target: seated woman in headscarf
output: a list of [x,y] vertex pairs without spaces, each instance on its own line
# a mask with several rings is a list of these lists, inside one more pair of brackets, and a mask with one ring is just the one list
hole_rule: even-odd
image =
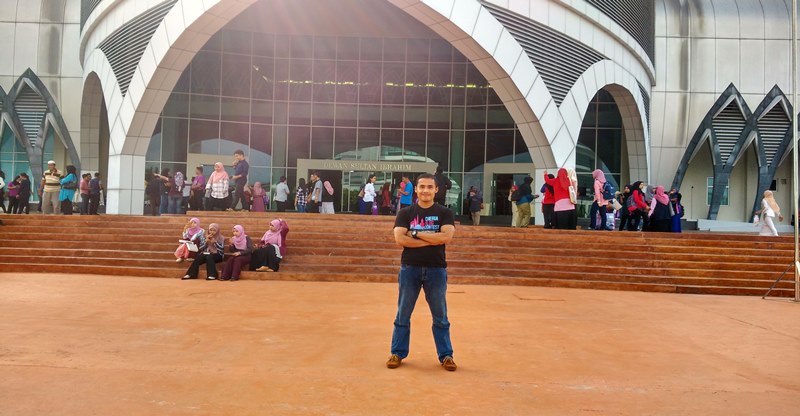
[[205,245],[205,231],[200,226],[200,220],[197,218],[191,218],[189,222],[184,227],[181,238],[180,245],[175,252],[176,262],[182,262],[189,258],[195,258],[200,246]]
[[249,236],[246,235],[242,225],[236,225],[233,229],[233,237],[230,238],[231,243],[230,248],[230,257],[225,263],[220,280],[227,281],[235,281],[239,280],[241,270],[248,265],[251,259],[251,255],[254,249],[253,243]]
[[263,236],[259,243],[259,248],[254,251],[251,257],[250,266],[250,270],[265,272],[277,272],[281,261],[285,252],[283,240],[281,219],[275,219],[270,222],[269,228]]
[[196,279],[198,276],[200,266],[205,262],[207,274],[206,280],[217,280],[217,275],[216,264],[223,261],[224,241],[224,237],[220,232],[218,223],[211,223],[205,240],[205,244],[200,247],[197,255],[181,280]]

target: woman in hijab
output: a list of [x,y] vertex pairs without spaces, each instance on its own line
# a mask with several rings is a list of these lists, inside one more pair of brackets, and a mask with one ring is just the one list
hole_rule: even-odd
[[231,242],[230,251],[231,258],[225,262],[220,280],[227,281],[235,281],[239,280],[240,274],[242,269],[249,264],[254,248],[252,240],[245,233],[244,229],[240,224],[233,227],[233,237],[229,238]]
[[250,270],[262,272],[277,272],[279,268],[279,264],[283,256],[281,249],[283,245],[282,226],[280,219],[275,219],[270,222],[269,228],[263,236],[259,244],[259,248],[253,252],[250,263]]
[[637,231],[642,217],[646,215],[650,208],[645,201],[643,189],[645,185],[642,181],[635,181],[631,187],[631,194],[625,208],[628,210],[629,214],[628,227],[628,231]]
[[206,264],[206,280],[217,280],[216,263],[223,261],[224,241],[224,237],[220,232],[219,225],[213,222],[209,227],[205,242],[200,248],[199,252],[181,280],[196,279],[198,275],[200,266],[204,263]]
[[[189,222],[185,225],[181,236],[180,245],[175,252],[176,262],[182,262],[189,258],[195,258],[198,251],[201,246],[205,245],[205,231],[200,226],[200,220],[197,218],[191,218]],[[190,250],[191,245],[195,250]]]
[[681,203],[682,196],[677,190],[673,189],[669,195],[673,216],[672,214],[671,231],[674,232],[679,233],[682,231],[681,224],[681,219],[684,215],[684,208]]
[[67,175],[60,180],[61,187],[59,195],[59,199],[61,208],[61,213],[64,215],[72,215],[73,200],[78,186],[78,180],[76,167],[72,165],[66,166]]
[[622,207],[619,211],[620,224],[618,228],[619,232],[625,230],[629,220],[630,216],[627,206],[628,199],[631,195],[631,185],[625,185],[619,197],[619,202]]
[[255,182],[252,188],[251,195],[252,200],[251,207],[251,212],[265,212],[266,208],[266,193],[262,186],[261,182]]
[[650,221],[650,227],[649,231],[660,232],[670,232],[671,228],[672,216],[670,205],[669,197],[665,192],[664,187],[659,185],[655,189],[654,195],[650,205],[650,210],[648,214]]
[[552,186],[555,200],[554,207],[554,227],[558,229],[568,229],[575,230],[577,225],[577,221],[575,203],[571,200],[578,195],[571,196],[571,191],[574,195],[575,189],[575,185],[570,178],[566,169],[561,168],[554,179],[549,178],[547,171],[544,172],[545,183]]
[[759,235],[766,236],[778,236],[778,233],[774,224],[774,219],[777,217],[780,222],[784,219],[780,212],[780,208],[774,198],[772,191],[768,190],[764,192],[764,197],[761,204],[762,205],[761,214],[762,219],[761,222],[761,229]]
[[224,211],[229,205],[228,201],[229,193],[229,177],[221,162],[216,162],[214,166],[214,171],[210,176],[206,186],[206,203],[207,209]]
[[[607,218],[606,213],[609,202],[604,198],[603,193],[606,183],[606,179],[602,170],[596,168],[592,173],[594,180],[593,191],[594,189],[594,199],[590,211],[590,229],[597,230],[606,230],[607,222]],[[601,219],[600,226],[597,228],[597,216],[598,212]]]

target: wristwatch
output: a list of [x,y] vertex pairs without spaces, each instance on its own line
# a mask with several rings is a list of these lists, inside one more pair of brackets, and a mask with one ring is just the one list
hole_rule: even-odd
[[411,233],[411,237],[415,239],[419,239],[418,234],[418,230],[412,230]]

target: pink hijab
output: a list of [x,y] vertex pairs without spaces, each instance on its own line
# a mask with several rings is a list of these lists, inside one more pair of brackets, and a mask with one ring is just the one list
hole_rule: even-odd
[[252,196],[254,197],[258,197],[262,196],[266,193],[265,192],[262,186],[261,182],[255,182],[252,189]]
[[263,236],[261,240],[264,244],[274,244],[280,247],[282,245],[281,220],[275,219],[270,222],[274,230],[267,230]]
[[604,184],[606,181],[603,171],[599,169],[595,169],[592,173],[593,178]]
[[209,179],[209,183],[214,183],[220,181],[229,180],[229,175],[224,169],[224,165],[220,162],[216,162],[214,166],[214,172],[210,175]]
[[234,228],[239,231],[239,236],[233,236],[229,239],[236,249],[243,250],[247,248],[247,235],[245,234],[243,226],[239,225],[235,225]]
[[[224,241],[225,237],[222,234],[219,225],[216,223],[211,223],[209,226],[209,230],[214,229],[216,230],[216,233],[214,237],[216,242],[217,241],[221,241],[224,247]],[[209,244],[208,248],[210,253],[216,253],[217,249],[215,244]]]
[[196,224],[195,226],[188,229],[187,230],[187,234],[191,237],[198,233],[198,232],[202,230],[202,227],[200,227],[200,221],[199,219],[195,217],[190,219],[190,222],[194,222]]
[[663,186],[657,186],[655,191],[654,198],[656,200],[663,205],[667,205],[669,202],[669,196],[666,194]]

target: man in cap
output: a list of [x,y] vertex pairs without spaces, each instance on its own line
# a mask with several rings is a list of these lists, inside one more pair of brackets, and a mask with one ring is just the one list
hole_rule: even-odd
[[45,171],[43,175],[40,187],[41,191],[42,212],[45,214],[60,214],[60,209],[59,195],[60,189],[60,180],[64,174],[57,170],[55,161],[51,160],[48,163],[48,170]]

